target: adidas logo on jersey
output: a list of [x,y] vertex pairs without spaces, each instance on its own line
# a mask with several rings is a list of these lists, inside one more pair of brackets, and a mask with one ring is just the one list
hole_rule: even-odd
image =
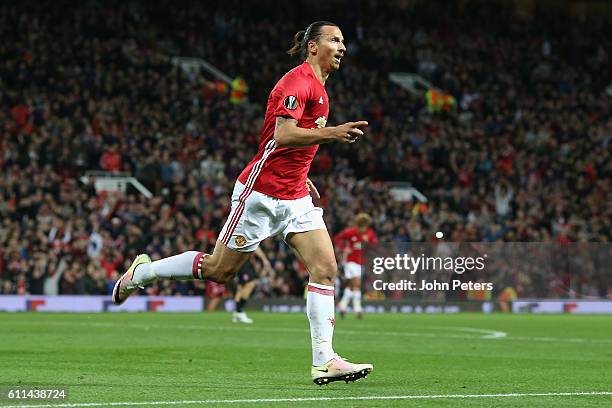
[[323,104],[324,102],[323,97],[322,99],[322,95],[319,100],[319,104]]

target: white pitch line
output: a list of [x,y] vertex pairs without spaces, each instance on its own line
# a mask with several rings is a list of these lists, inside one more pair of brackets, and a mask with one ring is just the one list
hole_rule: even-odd
[[[261,328],[239,326],[241,327],[227,327],[199,325],[168,325],[137,323],[130,323],[124,324],[120,323],[98,322],[81,322],[77,323],[69,322],[45,322],[45,324],[74,326],[75,325],[98,327],[112,327],[133,328],[147,330],[155,329],[178,330],[203,330],[208,331],[212,330],[223,331],[254,332],[305,333],[309,333],[309,329],[269,327]],[[481,339],[504,338],[507,334],[502,332],[484,329],[474,329],[459,327],[453,327],[449,326],[442,329],[446,330],[469,331],[482,334],[480,335],[448,334],[432,333],[406,332],[356,330],[342,330],[341,333],[351,335],[382,335],[404,337],[422,337],[435,338],[439,337],[467,339]]]
[[[531,336],[520,336],[508,335],[507,333],[493,330],[447,326],[431,326],[431,328],[443,328],[447,330],[472,331],[482,333],[482,336],[455,334],[404,332],[353,330],[338,330],[338,333],[352,335],[370,335],[375,336],[380,335],[402,337],[452,338],[461,339],[479,339],[501,341],[506,340],[515,341],[552,342],[587,343],[612,344],[612,339],[596,339],[553,337]],[[81,322],[77,323],[71,322],[45,322],[45,324],[72,326],[77,325],[95,327],[114,327],[131,328],[147,330],[156,329],[175,330],[190,330],[254,332],[305,333],[309,333],[308,329],[269,327],[264,328],[246,327],[242,326],[238,327],[227,327],[196,325],[175,325],[141,324],[127,323],[127,324],[103,322]]]
[[496,339],[503,338],[507,337],[507,333],[505,332],[487,329],[473,328],[466,327],[448,326],[428,326],[430,327],[443,330],[453,330],[469,332],[483,334],[480,337],[488,339]]
[[606,391],[594,391],[590,392],[562,392],[540,393],[518,393],[496,394],[458,394],[436,395],[410,395],[388,396],[366,396],[344,397],[318,397],[296,398],[267,398],[257,399],[205,400],[155,401],[139,402],[102,402],[51,404],[13,405],[0,406],[0,408],[69,408],[89,407],[112,406],[132,406],[155,405],[164,405],[219,404],[237,404],[241,403],[248,404],[291,402],[348,401],[379,400],[401,400],[424,399],[458,399],[491,398],[549,397],[568,396],[603,396],[612,395],[612,392]]

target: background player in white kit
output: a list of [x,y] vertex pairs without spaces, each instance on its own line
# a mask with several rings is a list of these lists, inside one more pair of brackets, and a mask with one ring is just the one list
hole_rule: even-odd
[[322,209],[314,206],[311,195],[318,198],[318,192],[307,176],[319,144],[332,142],[353,143],[364,133],[358,128],[368,125],[365,121],[351,122],[333,127],[325,127],[329,112],[329,101],[324,85],[330,74],[339,69],[341,60],[346,50],[341,30],[333,23],[320,21],[311,24],[306,30],[296,33],[289,55],[299,55],[304,62],[291,70],[281,78],[269,96],[258,153],[238,178],[232,196],[232,208],[212,254],[190,251],[154,262],[146,255],[139,255],[114,287],[112,298],[116,304],[121,304],[137,289],[157,279],[204,279],[224,283],[233,278],[262,240],[280,233],[309,271],[307,314],[310,323],[313,361],[311,371],[312,380],[319,385],[334,381],[353,381],[369,374],[374,366],[370,364],[353,364],[338,356],[332,346],[335,318],[334,285],[337,268],[333,246],[322,217]]

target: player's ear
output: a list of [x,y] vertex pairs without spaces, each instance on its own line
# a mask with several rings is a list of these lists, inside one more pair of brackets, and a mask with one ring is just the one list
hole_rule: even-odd
[[311,41],[308,42],[308,52],[309,54],[312,53],[315,55],[317,54],[318,49],[318,45],[316,41],[311,40]]

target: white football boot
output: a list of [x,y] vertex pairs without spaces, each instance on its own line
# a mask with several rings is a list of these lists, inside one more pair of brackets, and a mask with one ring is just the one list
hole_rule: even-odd
[[239,323],[252,324],[253,320],[247,316],[245,312],[234,312],[233,315],[232,321],[235,323]]
[[136,282],[133,280],[135,268],[139,265],[152,262],[149,256],[145,254],[141,254],[137,256],[128,269],[115,284],[112,293],[112,300],[114,304],[119,305],[125,302],[129,296],[140,288],[144,288],[144,282]]
[[353,382],[361,378],[365,378],[373,369],[373,364],[357,364],[351,363],[337,355],[335,357],[323,365],[316,367],[315,366],[311,367],[311,375],[314,383],[318,385],[322,385],[337,381]]

